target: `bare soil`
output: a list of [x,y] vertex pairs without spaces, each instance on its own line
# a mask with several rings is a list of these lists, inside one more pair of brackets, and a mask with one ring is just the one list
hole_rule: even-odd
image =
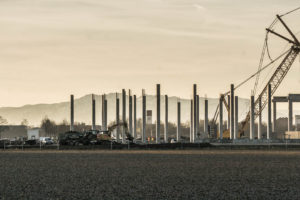
[[175,150],[167,151],[101,151],[0,151],[0,199],[300,199],[300,152],[280,151],[242,151],[238,150],[232,151]]

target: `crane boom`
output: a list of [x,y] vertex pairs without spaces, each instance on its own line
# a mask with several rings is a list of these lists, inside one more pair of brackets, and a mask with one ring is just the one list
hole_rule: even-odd
[[[268,86],[270,83],[271,87],[271,95],[273,95],[280,84],[288,72],[300,51],[300,47],[295,45],[293,46],[292,46],[288,53],[277,68],[276,70],[264,88],[255,101],[254,108],[255,106],[254,116],[255,118],[260,114],[267,104],[268,102]],[[246,127],[250,120],[250,111],[249,111],[246,116],[245,120],[242,123],[242,128],[240,132],[241,133],[245,132]],[[259,109],[259,101],[261,98],[261,109]]]
[[[268,86],[270,85],[271,92],[271,96],[273,95],[290,69],[296,58],[300,52],[300,45],[299,41],[288,26],[282,19],[283,14],[282,16],[276,15],[277,19],[272,23],[270,27],[266,29],[267,31],[265,42],[261,59],[260,64],[261,66],[263,59],[265,48],[268,48],[267,43],[267,36],[269,32],[280,38],[290,43],[291,45],[290,49],[289,49],[278,57],[270,62],[269,64],[260,69],[254,74],[234,88],[236,89],[252,78],[256,75],[259,75],[260,72],[265,69],[276,61],[280,59],[281,57],[285,56],[261,92],[258,96],[254,103],[254,118],[260,115],[262,111],[266,106],[268,102]],[[292,38],[292,40],[276,32],[272,28],[278,19],[284,27],[288,32]],[[246,114],[246,118],[241,122],[241,128],[239,131],[239,137],[243,135],[250,120],[250,111]],[[227,110],[230,114],[231,110],[230,107],[226,101],[224,97],[231,92],[227,92],[222,94],[220,103],[224,103]],[[212,124],[216,123],[219,112],[219,105],[218,105],[213,119]],[[223,138],[225,132],[229,134],[229,130],[225,130],[223,134]],[[258,78],[257,78],[254,89],[256,87]],[[300,7],[292,11],[293,12],[296,10],[300,9]]]

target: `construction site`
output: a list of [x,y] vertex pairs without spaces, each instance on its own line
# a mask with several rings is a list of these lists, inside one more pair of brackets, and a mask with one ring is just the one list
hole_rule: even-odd
[[[101,95],[101,101],[97,103],[93,94],[91,97],[91,111],[90,115],[92,120],[91,130],[79,131],[74,129],[74,125],[76,113],[74,115],[74,95],[70,95],[70,130],[64,133],[60,133],[57,138],[52,138],[56,143],[53,148],[57,148],[65,146],[93,146],[97,145],[108,146],[105,148],[128,148],[132,147],[145,148],[159,148],[198,147],[202,146],[207,147],[217,147],[221,144],[228,145],[240,145],[247,144],[265,146],[263,145],[281,144],[285,147],[289,144],[295,148],[300,140],[299,115],[293,116],[293,103],[300,102],[300,94],[286,94],[286,96],[276,96],[276,90],[277,90],[292,66],[296,61],[300,51],[300,44],[296,36],[288,25],[284,20],[285,16],[299,10],[299,8],[291,11],[281,15],[276,15],[275,19],[266,30],[266,34],[257,72],[253,73],[246,79],[237,85],[231,84],[228,88],[227,92],[220,94],[219,101],[212,118],[208,118],[209,102],[207,98],[204,99],[204,107],[199,106],[200,93],[197,88],[197,84],[194,84],[191,88],[190,110],[182,109],[181,101],[178,97],[176,108],[176,132],[170,131],[168,127],[169,121],[169,115],[168,94],[161,94],[161,84],[156,84],[155,105],[155,110],[147,110],[147,104],[146,91],[142,89],[140,109],[142,113],[137,113],[137,94],[132,94],[131,90],[122,89],[122,93],[116,93],[115,98],[115,120],[112,122],[108,122],[108,104],[112,104],[106,98],[105,94]],[[249,109],[243,119],[239,119],[240,114],[239,107],[239,99],[237,90],[241,88],[249,81],[255,79],[254,87],[249,98]],[[288,103],[288,113],[287,130],[276,130],[277,112],[276,113],[277,104],[284,102]],[[271,36],[286,43],[283,53],[275,58],[271,58],[268,42]],[[260,91],[258,86],[260,82],[260,75],[264,70],[272,68],[272,72]],[[189,135],[182,135],[182,114],[188,115],[190,116],[188,123]],[[23,141],[17,145],[11,145],[8,141],[2,140],[2,144],[4,148],[24,148]],[[152,124],[152,117],[155,122],[155,131],[150,133],[146,131],[146,127]],[[263,119],[262,115],[264,108],[267,112],[266,120],[267,118],[266,129],[263,129]],[[287,34],[276,31],[279,25]],[[101,111],[96,113],[96,106],[101,103]],[[141,122],[138,127],[137,120],[137,115],[141,116]],[[200,129],[200,116],[204,119]],[[203,112],[204,116],[199,115],[201,109]],[[99,124],[98,117],[102,120]],[[155,112],[155,116],[151,115]],[[33,138],[26,138],[29,140]]]
[[[177,127],[175,138],[170,137],[168,126],[168,95],[161,95],[161,84],[156,84],[156,114],[155,118],[156,124],[155,135],[146,134],[147,120],[152,120],[152,110],[147,110],[146,105],[146,92],[142,89],[142,127],[137,127],[137,109],[136,96],[129,90],[127,95],[124,88],[120,96],[116,92],[116,109],[115,124],[108,128],[107,115],[107,101],[105,95],[102,95],[102,105],[101,116],[102,121],[100,130],[96,130],[96,121],[95,100],[93,95],[91,101],[92,111],[91,115],[92,119],[92,131],[97,132],[97,137],[101,139],[101,136],[106,135],[106,139],[112,142],[127,144],[132,143],[143,145],[148,144],[187,143],[193,144],[198,143],[231,143],[235,144],[244,143],[256,144],[283,143],[287,141],[294,143],[298,143],[300,130],[297,129],[298,124],[293,125],[293,103],[300,102],[300,94],[288,94],[285,96],[276,96],[276,91],[295,61],[300,51],[300,44],[296,36],[287,24],[283,20],[284,16],[298,10],[297,9],[282,15],[277,15],[275,19],[266,30],[266,34],[259,64],[258,71],[236,86],[231,83],[229,91],[220,95],[218,104],[213,119],[208,119],[208,108],[209,102],[205,98],[204,107],[200,109],[199,102],[199,96],[196,83],[193,85],[192,92],[193,97],[190,101],[190,132],[189,137],[182,137],[181,130],[181,114],[182,112],[180,99],[178,99],[177,106]],[[251,93],[249,109],[246,115],[245,119],[239,119],[239,109],[238,102],[239,98],[234,91],[241,87],[251,79],[256,79],[254,87]],[[283,132],[278,133],[276,129],[276,105],[280,102],[284,102],[288,103],[288,120],[287,125],[288,129]],[[284,40],[288,45],[288,49],[274,59],[270,58],[268,43],[269,35],[274,35],[280,40]],[[276,63],[276,67],[269,79],[261,91],[257,91],[261,72],[273,64]],[[71,94],[70,103],[70,130],[67,134],[75,134],[74,129],[74,96]],[[262,131],[262,110],[267,109],[267,131]],[[199,110],[204,109],[204,123],[203,130],[200,130],[200,125]],[[284,27],[289,36],[286,36],[281,33],[276,32],[275,25]],[[265,60],[269,56],[270,62],[265,65]],[[164,109],[164,116],[161,116],[161,109]],[[224,111],[228,114],[224,118]],[[137,128],[141,129],[138,135]],[[120,102],[122,108],[120,114]],[[257,126],[254,126],[257,118]],[[164,107],[160,106],[163,101]],[[224,122],[227,116],[226,125]],[[299,120],[295,120],[297,124]]]
[[[188,89],[190,96],[185,99],[164,92],[164,83],[155,80],[153,88],[156,92],[147,94],[143,86],[139,90],[139,94],[123,85],[119,90],[109,93],[105,92],[95,93],[76,99],[77,94],[69,91],[66,96],[67,102],[35,105],[39,109],[33,110],[34,105],[12,108],[8,106],[0,109],[0,199],[225,199],[300,199],[299,183],[300,179],[300,118],[294,104],[300,102],[300,94],[295,91],[292,85],[285,89],[286,94],[278,93],[278,89],[283,85],[291,68],[299,62],[300,45],[298,28],[287,22],[286,17],[300,11],[299,7],[277,15],[266,30],[257,70],[250,74],[245,74],[245,78],[231,81],[226,90],[210,98],[200,90],[197,80]],[[76,18],[82,8],[87,8],[90,13],[96,6],[108,8],[121,4],[112,5],[103,1],[100,5],[95,1],[90,4],[78,1],[73,8],[77,13],[69,18]],[[30,126],[27,119],[22,121],[20,126],[6,121],[35,113],[32,122],[43,115],[42,123]],[[196,4],[191,6],[198,12],[207,12],[206,7]],[[158,29],[163,34],[174,34],[175,38],[186,33],[180,32],[165,31]],[[44,6],[57,9],[71,4],[56,6],[55,0]],[[64,123],[58,124],[46,116],[51,113],[60,120]],[[122,12],[121,18],[134,18],[130,15],[124,15],[124,8],[107,14]],[[85,16],[83,22],[88,28],[90,18]],[[249,95],[246,99],[240,95],[246,89]],[[280,109],[282,103],[288,104],[283,113]],[[182,2],[180,11],[190,7]],[[245,85],[254,82],[251,92]],[[154,7],[155,18],[159,13],[158,7]],[[65,75],[75,79],[68,69]],[[175,5],[176,15],[183,15]],[[104,37],[108,39],[113,33],[109,31]],[[83,122],[85,118],[83,108],[86,112],[89,120]],[[95,84],[101,79],[96,72]],[[85,37],[92,41],[94,36],[91,34]],[[210,77],[212,83],[201,83],[205,85],[214,83],[214,77]],[[93,79],[92,72],[87,70],[89,74],[89,79]],[[103,77],[109,74],[103,69]],[[111,77],[110,82],[119,82]],[[155,1],[156,4],[169,1]],[[68,25],[67,20],[60,25]],[[87,98],[88,109],[84,105]],[[238,2],[231,2],[230,7]],[[135,43],[129,40],[130,46]],[[71,32],[66,31],[69,38]],[[39,84],[35,83],[31,90]],[[134,3],[128,5],[134,8]],[[100,20],[103,26],[107,24]],[[274,52],[280,52],[276,57]],[[70,82],[71,87],[77,87]],[[143,20],[137,22],[142,25]],[[263,7],[259,1],[258,6]],[[79,76],[84,78],[84,73]]]

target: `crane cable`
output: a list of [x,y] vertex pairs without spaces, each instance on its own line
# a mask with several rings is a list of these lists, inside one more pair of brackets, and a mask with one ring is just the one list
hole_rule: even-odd
[[296,11],[300,9],[300,7],[297,8],[292,10],[284,14],[280,15],[280,17],[282,17]]
[[[257,72],[256,80],[254,86],[253,93],[255,96],[257,89],[260,75],[259,71],[260,73],[261,66],[262,66],[265,54],[265,49],[267,52],[268,57],[272,63],[273,60],[270,54],[268,40],[268,33],[270,32],[267,32],[266,35],[264,45],[262,52],[258,69],[258,74]],[[289,14],[294,12],[300,9],[300,7],[297,7],[297,8],[285,13],[279,16],[282,17]],[[275,18],[274,20],[269,27],[269,28],[271,31],[277,22],[279,18]]]
[[[268,45],[267,44],[267,37],[268,33],[266,33],[266,35],[262,51],[259,63],[258,70],[259,71],[260,71],[260,70],[262,66],[264,59],[265,55],[265,51],[266,51]],[[260,72],[259,73],[258,71],[256,78],[254,86],[253,93],[255,95],[259,79],[260,73]]]
[[[264,62],[265,54],[266,50],[267,52],[267,54],[271,62],[274,60],[271,57],[269,49],[268,40],[268,33],[269,33],[267,30],[266,34],[263,47],[259,63],[258,67],[258,71],[255,82],[253,91],[253,95],[255,95],[257,90],[259,80],[260,76],[260,69],[261,69]],[[273,27],[274,27],[278,20],[276,17],[271,24],[270,23],[269,29],[273,29]]]
[[[282,54],[269,63],[263,67],[258,71],[253,74],[249,77],[240,83],[235,87],[234,88],[235,91],[237,89],[243,85],[259,73],[265,69],[278,60],[285,55],[291,50],[289,49]],[[228,92],[223,93],[224,96],[229,94],[230,92],[231,91],[226,91]]]
[[[267,31],[264,43],[259,65],[258,70],[257,72],[253,74],[245,80],[236,86],[234,89],[235,90],[237,89],[247,82],[255,76],[257,75],[254,88],[254,93],[255,95],[256,91],[260,74],[260,72],[267,68],[268,67],[279,59],[290,51],[290,49],[286,51],[275,59],[273,60],[271,57],[269,49],[268,40],[268,33]],[[262,68],[263,60],[264,60],[265,50],[267,51],[267,54],[271,62]],[[300,7],[297,7],[297,8],[290,11],[284,14],[280,15],[280,17],[282,17],[296,11],[300,9]],[[278,20],[276,17],[269,27],[269,29],[272,29],[274,27]],[[219,108],[219,104],[218,103],[215,115],[217,114]],[[229,91],[223,94],[224,96],[229,94],[231,92]],[[300,62],[300,55],[299,57],[299,64]]]

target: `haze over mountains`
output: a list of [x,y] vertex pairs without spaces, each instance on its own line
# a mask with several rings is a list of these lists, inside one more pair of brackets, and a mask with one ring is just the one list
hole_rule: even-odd
[[[39,126],[42,119],[46,116],[55,122],[59,123],[66,119],[69,123],[70,107],[70,103],[67,101],[53,104],[45,104],[27,105],[20,107],[4,107],[0,108],[0,115],[8,120],[8,123],[17,125],[20,124],[23,119],[27,119],[30,125]],[[74,100],[75,108],[75,122],[84,122],[88,124],[91,124],[92,103],[91,105],[92,94],[89,94]],[[108,122],[115,120],[116,112],[116,93],[111,93],[106,95],[108,103]],[[190,99],[180,99],[181,105],[181,119],[182,123],[188,122],[190,118]],[[177,110],[176,104],[179,98],[174,96],[169,98],[169,122],[176,122]],[[249,100],[240,98],[239,101],[239,120],[243,120],[249,108]],[[151,121],[155,122],[156,116],[156,97],[153,95],[147,95],[147,110],[152,110],[153,116]],[[95,95],[96,103],[96,123],[101,125],[101,95]],[[213,117],[216,107],[218,103],[218,99],[214,98],[208,98],[209,102],[209,119]],[[141,97],[137,96],[137,118],[141,118],[142,110],[142,104]],[[200,96],[200,118],[203,119],[204,115],[204,98]],[[165,113],[164,110],[165,104],[163,95],[161,98],[161,121],[163,121]],[[287,110],[278,110],[278,117],[287,116]],[[120,115],[122,110],[121,100],[121,96],[119,93],[120,103]],[[264,121],[266,118],[266,110],[264,110],[263,117]],[[126,113],[128,118],[128,95],[127,98],[127,109]],[[224,111],[224,120],[226,120],[227,111]],[[294,110],[294,114],[299,113],[298,111]]]

